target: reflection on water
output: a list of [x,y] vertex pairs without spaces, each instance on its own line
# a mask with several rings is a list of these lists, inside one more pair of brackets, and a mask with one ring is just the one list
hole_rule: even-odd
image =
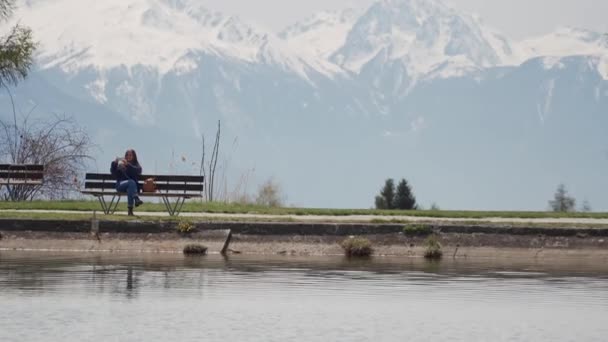
[[145,340],[150,341],[183,340],[316,341],[427,341],[431,339],[463,341],[604,341],[608,330],[604,325],[608,312],[608,267],[606,262],[570,259],[547,262],[511,259],[483,260],[448,260],[433,263],[411,258],[374,258],[370,260],[352,260],[336,257],[232,257],[225,259],[219,256],[187,257],[176,254],[75,254],[0,252],[0,341],[58,341]]

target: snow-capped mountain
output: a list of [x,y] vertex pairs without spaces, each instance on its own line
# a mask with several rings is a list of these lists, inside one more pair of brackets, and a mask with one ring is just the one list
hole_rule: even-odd
[[546,35],[525,40],[521,44],[528,58],[541,57],[545,57],[545,63],[548,68],[564,66],[560,58],[574,56],[588,56],[589,62],[597,66],[597,70],[604,79],[608,80],[608,33],[599,33],[587,30],[568,27],[564,27],[556,30],[556,31]]
[[[90,128],[95,141],[104,149],[97,157],[105,161],[127,146],[137,148],[138,154],[159,172],[165,172],[169,157],[177,151],[192,161],[199,152],[201,134],[210,135],[218,119],[222,120],[222,137],[234,141],[232,149],[227,148],[235,173],[226,176],[238,179],[240,170],[255,167],[260,181],[272,174],[282,181],[290,201],[298,205],[368,207],[385,177],[408,177],[422,203],[436,201],[446,209],[542,209],[557,184],[565,181],[573,191],[600,205],[607,181],[608,159],[603,158],[608,124],[608,36],[584,30],[562,29],[548,35],[515,43],[485,25],[480,19],[450,7],[437,0],[379,0],[367,8],[318,13],[277,33],[265,31],[234,17],[206,9],[197,0],[21,0],[13,20],[31,27],[39,46],[36,65],[29,79],[14,90],[16,102],[45,113],[58,112],[74,115]],[[10,98],[0,93],[0,106],[10,106]]]
[[[264,31],[242,22],[239,18],[208,10],[194,0],[106,0],[102,1],[86,0],[23,0],[13,19],[32,28],[41,44],[38,59],[42,69],[58,67],[66,71],[74,72],[91,67],[100,70],[122,67],[142,66],[152,68],[162,75],[175,68],[182,69],[192,65],[185,58],[192,51],[213,55],[248,63],[280,63],[284,68],[305,76],[306,68],[327,71],[326,63],[309,59],[305,61],[287,49],[281,41],[272,33]],[[79,14],[69,15],[69,19],[58,19],[66,16],[66,11]],[[310,63],[315,67],[309,67],[306,63]]]
[[483,27],[479,21],[469,15],[463,14],[437,1],[431,0],[384,0],[375,3],[358,19],[349,33],[345,43],[330,59],[336,63],[353,72],[359,72],[366,64],[379,55],[384,55],[388,61],[401,60],[404,64],[409,75],[425,74],[442,65],[458,65],[464,68],[484,68],[514,63],[517,57],[507,39]]
[[[486,68],[508,65],[518,65],[528,59],[541,56],[606,55],[606,36],[598,33],[573,29],[561,29],[549,35],[515,43],[484,25],[479,19],[450,7],[437,0],[380,0],[368,8],[318,13],[275,34],[245,23],[237,17],[225,15],[205,8],[196,0],[109,0],[105,1],[81,0],[22,0],[13,19],[33,28],[41,44],[38,60],[42,68],[60,67],[66,71],[76,71],[92,67],[99,70],[140,65],[154,69],[161,75],[175,69],[184,71],[196,66],[196,62],[187,58],[192,52],[209,54],[246,63],[273,64],[307,79],[311,73],[319,73],[330,77],[345,72],[359,73],[370,63],[401,63],[409,78],[460,76]],[[65,15],[66,9],[82,15],[71,15],[69,20],[56,20]]]

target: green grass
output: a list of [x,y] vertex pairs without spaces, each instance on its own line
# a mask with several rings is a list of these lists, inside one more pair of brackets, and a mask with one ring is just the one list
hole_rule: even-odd
[[424,255],[425,259],[433,259],[437,260],[442,258],[443,254],[442,250],[442,246],[437,235],[431,235],[425,240],[424,244],[426,248]]
[[[181,216],[175,217],[150,215],[142,216],[137,216],[137,211],[135,216],[117,215],[106,215],[98,213],[97,218],[101,221],[141,221],[164,222],[180,222],[186,220],[191,223],[208,222],[244,222],[253,223],[260,222],[281,223],[298,222],[298,220],[290,217],[283,217],[279,216],[267,218],[245,217],[187,217]],[[574,224],[566,223],[527,223],[523,222],[513,223],[495,223],[488,221],[481,220],[478,221],[441,222],[440,226],[459,225],[478,225],[498,227],[557,228],[608,228],[607,224],[587,223]],[[65,213],[38,213],[14,211],[0,212],[0,219],[22,219],[45,220],[62,220],[66,221],[79,220],[91,220],[93,216],[90,212],[79,212],[77,211]],[[417,221],[399,220],[384,220],[377,219],[370,221],[365,221],[353,220],[348,222],[353,222],[377,224],[397,224],[417,226],[426,224]],[[336,222],[329,219],[326,223]]]
[[343,247],[344,252],[347,257],[368,257],[372,255],[373,251],[372,245],[369,239],[359,237],[355,237],[353,238],[346,238],[341,244],[342,249]]
[[[453,218],[480,219],[493,217],[508,218],[608,218],[608,213],[584,213],[580,212],[572,213],[539,212],[527,211],[473,211],[425,210],[415,211],[393,210],[356,209],[293,208],[289,207],[279,208],[272,208],[254,205],[234,204],[229,204],[217,202],[204,202],[192,200],[187,202],[181,211],[186,212],[227,213],[243,214],[245,213],[256,214],[281,215],[318,215],[337,216],[360,215],[428,217],[439,218]],[[20,202],[0,202],[0,210],[12,209],[17,210],[35,209],[48,210],[87,211],[102,210],[97,200],[81,200],[79,201],[42,201]],[[165,206],[161,203],[147,203],[136,209],[137,211],[150,212],[165,212]],[[123,198],[117,210],[126,212],[126,204]],[[151,202],[157,199],[146,199]]]
[[429,235],[433,233],[433,230],[431,226],[420,224],[406,224],[403,229],[403,233],[406,235],[411,236],[418,236]]
[[[89,213],[41,213],[19,212],[0,212],[0,219],[21,219],[44,220],[62,220],[67,221],[90,220],[94,217]],[[184,217],[154,216],[137,216],[137,212],[135,216],[117,215],[109,215],[97,214],[97,218],[101,221],[141,221],[164,222],[180,222],[184,220]],[[203,222],[294,222],[294,220],[288,217],[281,217],[268,219],[254,218],[210,217],[188,217],[187,220],[192,223]]]

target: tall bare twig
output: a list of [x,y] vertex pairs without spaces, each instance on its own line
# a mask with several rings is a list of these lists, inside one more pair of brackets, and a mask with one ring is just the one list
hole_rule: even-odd
[[214,201],[215,179],[215,175],[219,153],[219,149],[220,145],[219,145],[221,133],[221,123],[218,119],[218,126],[215,140],[209,165],[209,196],[208,201]]

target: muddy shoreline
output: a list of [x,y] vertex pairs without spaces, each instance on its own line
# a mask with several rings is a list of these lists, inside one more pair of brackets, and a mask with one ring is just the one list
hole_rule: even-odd
[[180,252],[186,244],[199,243],[208,247],[212,254],[221,250],[229,231],[233,233],[230,248],[235,253],[252,254],[305,255],[339,255],[343,253],[339,243],[349,236],[363,236],[371,241],[376,255],[421,257],[425,252],[424,240],[429,233],[436,234],[443,247],[444,257],[487,257],[512,256],[546,258],[569,256],[597,258],[608,258],[608,228],[526,227],[467,225],[448,225],[442,224],[428,225],[424,232],[413,232],[401,224],[304,223],[222,222],[199,222],[191,224],[189,233],[180,233],[178,222],[131,221],[127,222],[105,221],[94,222],[86,221],[2,219],[0,223],[0,250],[96,251],[116,252],[121,251],[146,252]]

